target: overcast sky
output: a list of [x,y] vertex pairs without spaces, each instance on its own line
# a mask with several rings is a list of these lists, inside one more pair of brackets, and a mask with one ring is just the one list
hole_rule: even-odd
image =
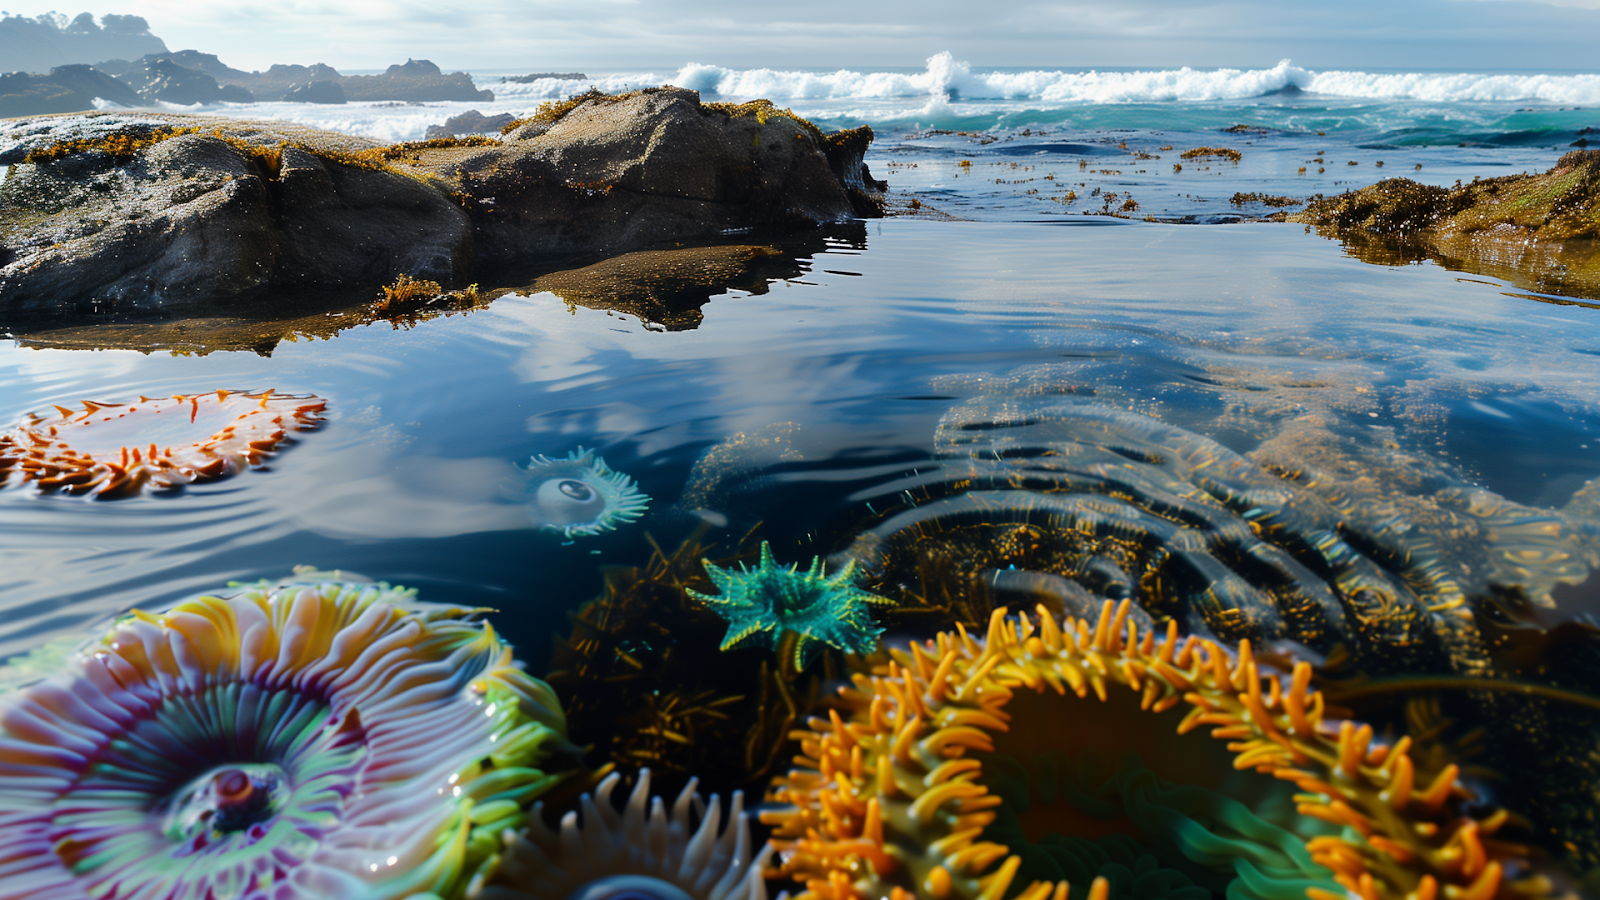
[[478,0],[469,7],[429,0],[237,0],[207,3],[190,0],[121,0],[115,9],[0,0],[0,8],[29,17],[46,11],[141,14],[171,50],[200,49],[239,69],[261,69],[273,63],[326,63],[342,70],[380,68],[409,57],[428,58],[449,70],[658,70],[669,74],[688,61],[742,68],[921,66],[926,58],[945,49],[976,66],[1269,67],[1285,57],[1307,68],[1600,69],[1600,0],[1060,0],[790,0],[778,4],[747,0]]

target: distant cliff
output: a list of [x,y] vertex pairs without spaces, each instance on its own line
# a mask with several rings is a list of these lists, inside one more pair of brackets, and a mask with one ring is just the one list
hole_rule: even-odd
[[167,53],[167,48],[163,41],[150,33],[147,21],[139,16],[107,14],[97,23],[91,14],[83,13],[70,20],[61,15],[45,14],[31,18],[8,15],[0,19],[0,73],[17,72],[46,73],[59,66],[87,63],[91,64],[110,59],[138,59],[148,54]]

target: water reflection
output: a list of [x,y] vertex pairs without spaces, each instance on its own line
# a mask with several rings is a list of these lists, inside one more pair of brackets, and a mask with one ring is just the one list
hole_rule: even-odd
[[394,330],[407,330],[429,320],[482,310],[497,298],[515,294],[554,293],[572,308],[583,307],[631,316],[659,331],[686,331],[700,326],[706,302],[735,290],[751,295],[765,294],[774,282],[805,278],[815,255],[841,249],[866,249],[866,227],[858,222],[796,232],[748,236],[760,242],[680,245],[607,256],[600,254],[550,260],[520,270],[489,273],[492,289],[421,296],[403,304],[384,303],[376,286],[365,292],[336,287],[312,292],[280,292],[266,300],[226,304],[224,309],[176,309],[160,315],[86,313],[9,321],[5,326],[20,345],[42,349],[122,349],[198,356],[221,351],[247,351],[269,357],[282,342],[328,339],[353,328],[387,322]]

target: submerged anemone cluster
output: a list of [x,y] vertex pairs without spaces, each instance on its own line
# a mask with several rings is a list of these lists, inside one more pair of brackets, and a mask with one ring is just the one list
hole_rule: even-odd
[[226,478],[261,463],[296,433],[318,427],[326,400],[278,394],[271,390],[256,393],[219,390],[207,393],[156,398],[141,397],[134,403],[103,403],[84,401],[80,410],[57,405],[51,413],[32,413],[0,439],[0,486],[33,484],[42,490],[109,498],[133,496],[145,491],[173,489],[194,482]]
[[328,581],[255,586],[228,597],[207,596],[157,613],[134,611],[52,676],[4,697],[0,717],[0,897],[33,900],[127,897],[197,900],[220,898],[400,898],[426,891],[452,897],[474,888],[498,865],[503,830],[523,826],[530,803],[571,775],[576,760],[555,695],[514,663],[509,647],[467,610],[416,604],[413,592],[377,585]]
[[553,459],[541,455],[533,457],[527,470],[531,496],[528,512],[535,525],[561,532],[568,539],[615,530],[618,525],[636,521],[647,510],[649,499],[628,475],[610,469],[602,458],[580,447],[565,458]]
[[[1106,605],[1095,620],[1009,617],[997,609],[983,639],[959,629],[899,651],[841,692],[841,709],[810,723],[796,769],[775,782],[771,798],[787,807],[764,813],[783,861],[782,873],[804,884],[807,900],[891,897],[1064,899],[1076,888],[1104,900],[1117,880],[1121,897],[1163,896],[1194,880],[1222,877],[1229,898],[1420,900],[1554,895],[1549,881],[1525,873],[1526,848],[1495,839],[1508,813],[1480,808],[1453,764],[1435,771],[1419,766],[1408,738],[1378,742],[1369,726],[1336,718],[1311,684],[1311,666],[1303,661],[1282,673],[1255,659],[1246,640],[1234,654],[1212,641],[1180,636],[1174,621],[1160,638],[1129,620],[1127,602]],[[1040,750],[1103,749],[1120,741],[1134,742],[1161,776],[1125,764],[1098,798],[1084,797],[1076,778],[1061,778]],[[1068,801],[1057,815],[1001,822],[995,772],[1050,783],[1038,793]],[[1157,849],[1147,859],[1077,850],[1065,839],[1125,835],[1133,831]],[[1166,727],[1152,725],[1170,712],[1180,735],[1206,728],[1227,750],[1220,761],[1204,740],[1153,739]],[[1095,882],[1051,880],[1062,862]],[[1228,794],[1254,795],[1251,809],[1218,793]],[[1238,773],[1252,773],[1255,784],[1229,784]],[[1115,791],[1124,799],[1107,810],[1103,795]]]

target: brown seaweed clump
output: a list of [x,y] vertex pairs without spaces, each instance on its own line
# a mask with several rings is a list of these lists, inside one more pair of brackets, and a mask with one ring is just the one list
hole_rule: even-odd
[[[690,595],[717,591],[702,563],[716,547],[700,543],[698,531],[669,554],[658,547],[644,568],[616,567],[604,571],[604,592],[572,615],[572,632],[556,644],[547,680],[569,699],[568,720],[576,743],[589,747],[597,768],[612,765],[627,773],[649,768],[657,790],[669,796],[698,777],[702,789],[723,793],[759,784],[788,759],[789,734],[814,707],[824,679],[840,675],[835,652],[823,654],[823,664],[802,673],[785,670],[769,650],[719,650],[728,622]],[[749,534],[732,553],[714,560],[724,566],[756,559]]]
[[1219,158],[1226,159],[1237,164],[1243,156],[1240,152],[1231,148],[1202,146],[1185,151],[1179,155],[1181,159],[1190,160],[1212,158]]

